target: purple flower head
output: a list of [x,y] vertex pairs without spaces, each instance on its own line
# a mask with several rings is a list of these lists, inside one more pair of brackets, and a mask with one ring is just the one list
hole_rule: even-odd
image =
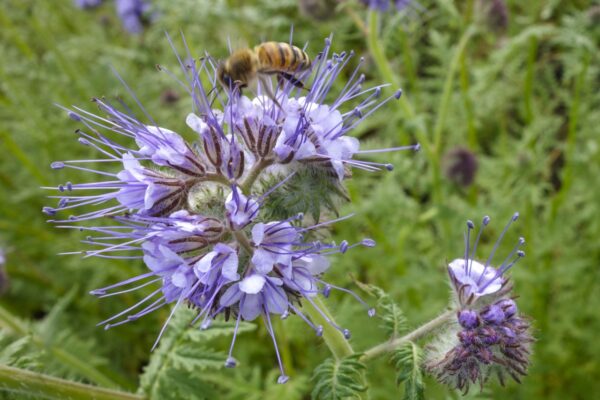
[[495,268],[490,265],[492,259],[499,245],[512,222],[518,219],[519,214],[515,213],[502,232],[495,244],[490,255],[484,264],[478,262],[473,259],[484,227],[488,225],[490,221],[489,217],[484,217],[472,251],[470,248],[470,232],[474,228],[474,224],[470,221],[467,222],[467,232],[465,236],[465,249],[464,258],[456,259],[449,264],[448,270],[453,288],[457,296],[459,304],[463,306],[471,304],[480,297],[491,295],[499,296],[503,294],[507,288],[508,279],[503,276],[520,258],[524,257],[525,253],[518,248],[525,243],[524,238],[519,238],[518,243],[498,268]]
[[[496,376],[503,386],[507,376],[520,383],[520,377],[526,375],[531,349],[531,344],[534,340],[530,331],[530,323],[522,317],[516,314],[516,307],[511,299],[502,299],[477,312],[470,310],[461,311],[458,315],[461,330],[456,334],[456,338],[448,352],[438,348],[431,352],[429,359],[426,363],[426,369],[436,377],[439,381],[459,390],[466,394],[472,384],[478,383],[481,388],[491,376]],[[510,315],[503,311],[514,306],[515,314]],[[474,324],[464,322],[471,319],[475,317],[478,323]]]
[[[331,42],[327,40],[324,49],[315,57],[311,68],[294,78],[306,81],[308,89],[302,90],[287,80],[267,89],[271,82],[259,82],[255,92],[241,94],[239,88],[218,91],[217,64],[210,56],[193,57],[186,45],[186,57],[177,56],[184,78],[176,78],[191,98],[192,108],[180,117],[186,121],[185,131],[175,132],[156,122],[126,84],[122,81],[143,114],[141,120],[120,100],[117,106],[104,99],[94,99],[100,111],[96,114],[78,107],[67,109],[69,117],[83,126],[77,133],[81,144],[90,147],[100,155],[97,159],[62,161],[51,164],[54,169],[74,169],[99,176],[98,181],[58,185],[58,207],[45,207],[44,211],[52,216],[81,209],[79,213],[56,220],[62,228],[80,229],[89,233],[84,242],[93,249],[71,252],[86,257],[133,260],[144,263],[146,270],[139,275],[91,292],[96,296],[109,297],[154,285],[159,286],[138,303],[102,322],[106,328],[133,321],[164,306],[170,306],[171,312],[157,337],[157,344],[178,306],[187,305],[198,311],[194,322],[204,330],[219,316],[236,318],[236,327],[226,366],[235,366],[232,353],[240,321],[262,318],[274,343],[281,371],[280,384],[286,381],[271,320],[297,314],[320,336],[324,330],[302,312],[302,304],[310,303],[327,323],[349,338],[351,332],[337,325],[315,302],[317,296],[328,297],[333,289],[350,294],[366,307],[371,317],[375,312],[355,293],[322,280],[322,276],[330,267],[329,254],[346,252],[356,246],[372,247],[375,242],[369,239],[353,244],[343,241],[338,245],[321,241],[314,232],[344,218],[304,227],[301,213],[278,220],[260,220],[259,210],[264,206],[270,194],[306,166],[324,170],[337,181],[345,178],[350,166],[370,170],[391,169],[390,165],[354,160],[357,155],[404,149],[417,149],[419,145],[379,150],[360,150],[359,140],[350,135],[355,126],[389,101],[399,97],[401,92],[380,101],[382,86],[362,90],[364,78],[356,69],[338,96],[332,96],[330,90],[351,58],[352,53],[330,54]],[[280,180],[266,191],[253,184],[269,181],[264,178]],[[102,219],[103,223],[92,226],[74,226],[79,222]],[[509,304],[501,308],[508,316]]]
[[148,3],[142,0],[115,0],[115,5],[117,14],[121,20],[125,29],[130,33],[135,34],[143,32],[143,17],[150,7]]

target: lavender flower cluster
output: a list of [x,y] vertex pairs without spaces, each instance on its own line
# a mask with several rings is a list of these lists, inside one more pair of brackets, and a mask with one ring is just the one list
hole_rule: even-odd
[[[143,25],[144,15],[148,13],[150,7],[149,3],[143,0],[115,0],[115,6],[118,17],[121,19],[123,26],[128,32],[134,34],[141,33],[143,30]],[[75,6],[81,9],[88,9],[97,7],[102,4],[103,0],[74,0]]]
[[[159,335],[155,347],[178,306],[189,305],[198,311],[193,323],[206,330],[219,315],[236,320],[236,333],[241,320],[248,321],[261,317],[273,341],[281,372],[280,383],[287,381],[278,350],[272,319],[298,315],[320,336],[324,329],[303,312],[303,306],[313,307],[323,320],[348,337],[351,333],[331,320],[316,302],[317,295],[327,297],[333,288],[349,293],[361,302],[372,316],[375,312],[354,293],[326,282],[321,277],[331,267],[327,255],[344,252],[356,246],[372,247],[375,243],[369,238],[353,244],[343,241],[339,244],[322,240],[315,232],[343,217],[326,222],[308,221],[301,213],[271,221],[263,212],[273,191],[288,190],[286,185],[298,172],[308,168],[340,184],[347,178],[351,167],[372,171],[390,169],[392,165],[354,159],[359,155],[375,152],[408,149],[418,150],[418,145],[378,150],[360,150],[360,142],[349,134],[362,121],[389,101],[400,97],[400,91],[387,98],[381,98],[383,85],[363,90],[364,76],[359,73],[361,61],[337,96],[332,96],[331,89],[352,57],[352,53],[331,54],[331,41],[327,38],[324,49],[315,57],[312,68],[299,76],[310,89],[304,91],[289,83],[267,89],[258,84],[256,91],[249,96],[219,88],[216,73],[218,65],[209,55],[195,60],[186,45],[186,57],[176,56],[185,77],[182,81],[167,69],[161,69],[173,76],[190,96],[193,110],[184,118],[189,130],[182,135],[157,124],[123,81],[149,122],[138,120],[125,105],[98,98],[94,100],[100,112],[96,114],[79,107],[65,108],[70,118],[83,125],[77,132],[81,144],[94,149],[102,158],[53,162],[53,169],[73,169],[100,176],[99,181],[58,185],[57,207],[45,207],[44,211],[61,227],[79,229],[90,233],[84,241],[93,249],[69,253],[110,259],[143,260],[147,270],[139,275],[91,292],[101,298],[126,293],[154,284],[159,286],[139,302],[102,322],[108,329],[137,319],[167,305],[174,305]],[[226,366],[233,367],[237,363],[232,355],[236,337],[234,333]],[[279,181],[266,188],[261,182]],[[80,226],[82,221],[93,225]],[[195,139],[188,142],[184,135]]]
[[526,255],[519,249],[526,241],[521,237],[513,249],[498,268],[491,267],[491,261],[499,245],[512,222],[518,219],[519,214],[515,213],[502,232],[485,264],[481,264],[473,259],[484,228],[490,221],[490,217],[485,216],[471,252],[470,245],[470,232],[475,227],[471,221],[467,221],[466,245],[464,258],[453,260],[448,266],[448,270],[457,308],[457,319],[449,330],[438,337],[437,342],[431,345],[426,363],[426,369],[442,382],[467,393],[471,384],[478,383],[481,388],[490,376],[496,376],[503,386],[507,375],[520,383],[520,377],[526,375],[530,353],[530,345],[534,340],[531,334],[530,322],[519,314],[517,306],[511,294],[512,288],[509,280],[505,275],[517,261]]

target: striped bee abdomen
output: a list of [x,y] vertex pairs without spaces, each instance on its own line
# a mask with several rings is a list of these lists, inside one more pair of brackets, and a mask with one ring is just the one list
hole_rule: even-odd
[[293,73],[305,70],[310,67],[311,62],[307,54],[301,49],[288,43],[280,42],[264,42],[255,47],[254,51],[258,58],[259,62],[259,72],[264,73],[286,72]]

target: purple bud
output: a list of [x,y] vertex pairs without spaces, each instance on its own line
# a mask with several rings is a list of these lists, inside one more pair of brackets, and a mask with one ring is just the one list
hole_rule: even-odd
[[328,284],[326,285],[325,285],[322,291],[323,296],[326,298],[328,298],[330,294],[331,290],[331,286]]
[[285,375],[282,375],[278,377],[277,382],[279,384],[284,384],[289,381],[289,377]]
[[52,163],[51,164],[51,168],[54,169],[61,169],[65,167],[65,166],[64,162],[61,162],[57,161]]
[[494,325],[502,323],[506,317],[504,312],[500,306],[494,304],[487,307],[481,311],[480,316],[485,323]]
[[347,241],[345,240],[343,240],[340,245],[339,248],[340,253],[344,254],[347,251],[349,246]]
[[375,308],[370,308],[368,311],[368,316],[371,317],[375,316],[376,315],[376,311]]
[[401,98],[403,92],[402,89],[400,89],[396,91],[394,95],[395,99],[400,99],[400,96]]
[[316,333],[317,337],[321,337],[323,334],[324,329],[322,325],[319,325],[316,330]]
[[342,329],[344,330],[342,332],[345,338],[345,339],[349,339],[351,338],[351,334],[350,330],[346,329]]
[[516,314],[518,310],[517,307],[516,303],[511,299],[502,299],[495,303],[495,305],[500,307],[503,311],[507,319],[510,318]]
[[470,310],[462,310],[458,312],[458,318],[459,324],[463,327],[467,329],[471,329],[476,328],[480,324],[478,316],[476,311]]

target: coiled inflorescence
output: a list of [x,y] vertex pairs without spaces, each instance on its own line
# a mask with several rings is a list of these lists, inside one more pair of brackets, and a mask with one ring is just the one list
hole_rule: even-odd
[[[139,303],[100,323],[108,328],[132,321],[169,304],[174,306],[158,337],[157,342],[176,309],[183,304],[192,305],[198,312],[194,322],[205,330],[220,313],[236,320],[236,333],[241,320],[249,321],[261,316],[273,340],[281,370],[280,383],[286,381],[272,326],[272,317],[297,314],[320,336],[324,330],[303,313],[301,304],[311,303],[323,319],[349,338],[351,332],[335,324],[313,300],[320,294],[326,297],[332,289],[346,290],[324,282],[321,277],[330,265],[326,255],[345,252],[359,244],[370,248],[374,243],[370,238],[354,244],[326,242],[318,232],[335,221],[306,223],[303,214],[295,212],[285,218],[273,219],[266,212],[272,192],[289,190],[287,184],[299,171],[309,168],[340,186],[352,166],[370,171],[392,168],[388,165],[353,158],[363,153],[409,149],[417,150],[419,145],[387,149],[360,151],[358,140],[348,135],[354,127],[390,100],[399,98],[400,92],[381,100],[382,86],[362,90],[364,77],[355,69],[337,97],[330,101],[332,86],[351,58],[352,53],[330,54],[330,39],[313,63],[313,69],[298,77],[307,81],[310,89],[304,92],[289,83],[263,90],[259,84],[253,97],[241,96],[238,90],[219,90],[216,75],[217,65],[209,55],[195,61],[186,46],[186,58],[177,56],[185,78],[178,81],[191,98],[192,110],[185,118],[189,133],[197,139],[188,143],[180,134],[158,125],[135,97],[148,122],[138,120],[124,104],[115,104],[105,99],[93,99],[101,113],[95,114],[78,107],[66,110],[70,118],[84,125],[77,133],[81,144],[95,149],[103,158],[54,162],[53,169],[69,168],[100,176],[99,182],[59,184],[58,206],[43,209],[60,227],[73,228],[73,223],[102,220],[96,225],[75,227],[90,234],[84,241],[93,249],[72,253],[105,258],[143,260],[147,270],[140,275],[91,292],[98,297],[112,296],[154,284],[159,286]],[[226,366],[233,367],[234,336]],[[349,292],[368,308],[371,317],[374,313],[355,293]]]
[[484,217],[472,250],[470,246],[470,233],[475,227],[471,221],[467,221],[466,243],[464,257],[453,261],[449,265],[448,270],[454,294],[455,305],[458,309],[456,320],[447,331],[439,335],[435,343],[431,345],[425,368],[441,382],[467,393],[471,384],[477,383],[482,387],[490,376],[496,376],[502,385],[508,375],[519,383],[521,376],[526,375],[529,360],[531,344],[534,340],[531,334],[529,321],[520,315],[514,298],[510,297],[511,287],[505,274],[525,253],[518,248],[526,242],[521,237],[515,246],[499,267],[495,268],[491,266],[491,261],[500,243],[512,222],[518,219],[519,214],[515,213],[494,245],[490,255],[484,264],[473,260],[483,228],[489,224],[490,218]]

